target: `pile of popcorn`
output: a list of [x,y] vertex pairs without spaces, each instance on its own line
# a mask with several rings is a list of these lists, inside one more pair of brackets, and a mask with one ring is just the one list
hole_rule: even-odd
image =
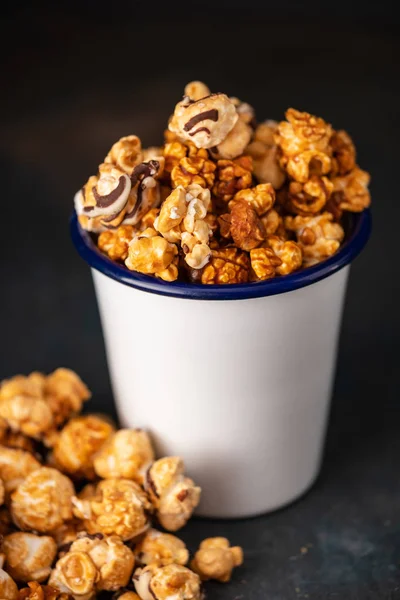
[[227,538],[217,537],[204,540],[188,565],[189,553],[183,541],[174,535],[153,528],[157,524],[167,531],[175,532],[185,525],[199,502],[201,490],[185,473],[182,459],[176,456],[156,459],[148,433],[140,429],[117,429],[108,417],[96,414],[78,415],[91,393],[75,372],[61,368],[47,376],[37,372],[3,381],[0,386],[0,600],[89,600],[104,592],[115,593],[118,600],[199,600],[203,598],[202,581],[213,579],[223,582],[229,581],[233,569],[244,561],[241,547],[231,547]]
[[349,135],[343,130],[336,131],[321,118],[290,108],[283,122],[268,121],[257,123],[253,109],[249,104],[221,93],[213,94],[203,82],[195,81],[188,84],[169,121],[163,146],[143,149],[139,138],[133,134],[122,138],[114,144],[97,171],[75,196],[75,207],[81,227],[92,233],[100,250],[113,260],[125,264],[128,269],[157,277],[170,282],[178,279],[205,284],[227,284],[262,281],[317,264],[336,253],[345,236],[341,218],[345,211],[360,212],[370,205],[369,174],[357,167],[355,147]]

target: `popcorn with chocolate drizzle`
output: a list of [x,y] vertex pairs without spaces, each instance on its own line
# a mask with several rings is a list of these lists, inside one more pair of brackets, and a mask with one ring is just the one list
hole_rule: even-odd
[[156,512],[156,515],[161,525],[168,531],[176,531],[184,526],[189,519],[200,500],[201,488],[195,485],[194,481],[184,475],[184,464],[181,458],[177,457],[165,457],[154,462],[147,472],[145,483],[145,488]]
[[[90,233],[101,251],[112,260],[123,264],[130,270],[171,282],[178,280],[204,284],[231,284],[257,281],[286,275],[300,268],[306,268],[339,250],[343,237],[311,257],[311,243],[305,252],[294,231],[286,226],[286,217],[318,218],[328,212],[341,228],[345,212],[361,212],[370,205],[369,174],[357,165],[355,144],[347,132],[333,129],[332,125],[316,115],[289,107],[283,121],[267,120],[258,123],[253,106],[225,93],[212,93],[205,83],[194,79],[185,86],[182,100],[177,103],[164,132],[165,145],[142,149],[140,138],[134,135],[124,136],[114,144],[98,170],[75,196],[75,207],[81,227]],[[279,236],[274,249],[266,243],[266,236]],[[192,203],[188,198],[188,192],[196,197]],[[53,439],[39,432],[38,438]],[[193,194],[196,185],[204,191]],[[36,407],[24,409],[33,413]]]

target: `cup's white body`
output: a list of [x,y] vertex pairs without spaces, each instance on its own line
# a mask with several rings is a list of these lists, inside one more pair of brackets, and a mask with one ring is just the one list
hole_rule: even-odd
[[122,427],[146,427],[151,433],[159,455],[178,455],[184,458],[187,473],[204,489],[198,514],[224,518],[250,516],[279,508],[302,494],[314,481],[320,467],[336,359],[337,344],[349,265],[331,276],[295,291],[261,298],[224,301],[207,301],[166,297],[142,291],[118,282],[92,269],[100,311],[113,390]]

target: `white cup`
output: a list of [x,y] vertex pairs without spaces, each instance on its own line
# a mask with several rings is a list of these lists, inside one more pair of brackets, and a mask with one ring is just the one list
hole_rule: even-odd
[[315,480],[320,467],[333,381],[342,310],[350,262],[363,248],[370,233],[370,215],[368,211],[354,217],[348,240],[334,257],[310,269],[270,281],[229,286],[204,286],[185,283],[168,283],[129,271],[102,255],[74,217],[71,222],[72,238],[80,254],[91,266],[101,317],[114,396],[122,427],[146,427],[151,433],[159,455],[179,455],[185,460],[187,473],[204,489],[197,515],[227,518],[252,516],[282,507],[303,494]]

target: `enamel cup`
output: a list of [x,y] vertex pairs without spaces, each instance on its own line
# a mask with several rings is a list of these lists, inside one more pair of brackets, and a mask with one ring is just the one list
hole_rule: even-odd
[[102,322],[112,386],[122,427],[141,427],[150,430],[158,455],[179,455],[184,459],[187,474],[204,489],[197,515],[223,518],[246,517],[274,510],[293,501],[309,488],[317,476],[321,462],[333,381],[342,312],[350,264],[367,242],[370,231],[370,212],[353,215],[346,242],[333,257],[309,269],[268,281],[227,286],[166,282],[130,271],[103,255],[73,216],[71,222],[72,239],[80,255],[91,267]]

